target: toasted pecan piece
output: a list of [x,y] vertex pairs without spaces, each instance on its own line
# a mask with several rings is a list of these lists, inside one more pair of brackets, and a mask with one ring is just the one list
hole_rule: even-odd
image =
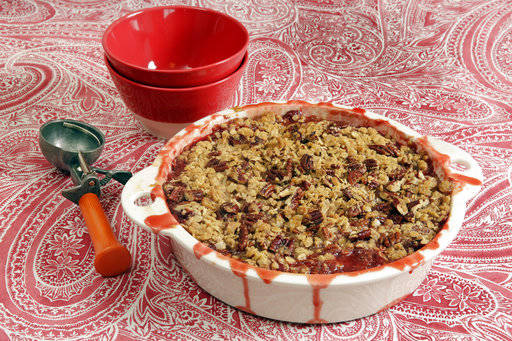
[[305,193],[303,189],[302,188],[298,188],[296,192],[293,195],[291,199],[289,207],[292,209],[296,209],[297,208],[299,204],[301,199],[304,197]]
[[318,209],[314,209],[308,213],[305,224],[306,226],[313,227],[319,225],[323,222],[324,218],[322,212]]
[[397,157],[399,152],[399,150],[393,143],[389,143],[385,145],[382,145],[372,144],[368,146],[370,149],[374,150],[379,154],[380,154],[388,156]]
[[354,193],[350,190],[351,189],[347,187],[342,189],[343,194],[347,200],[354,198]]
[[266,180],[273,183],[279,183],[283,180],[286,175],[285,171],[281,170],[276,166],[274,165],[269,169],[265,172],[266,176]]
[[169,192],[168,193],[167,197],[169,201],[174,203],[178,203],[184,200],[185,191],[185,187],[181,186],[176,186]]
[[300,119],[303,115],[301,111],[299,110],[291,110],[287,112],[282,116],[282,117],[285,124],[289,124],[294,123],[300,120]]
[[221,204],[219,208],[219,212],[223,215],[230,215],[238,213],[240,210],[239,206],[236,203],[226,202],[222,204]]
[[207,162],[206,167],[210,167],[214,169],[216,172],[220,172],[224,171],[229,168],[229,167],[225,161],[221,161],[220,159],[216,158],[212,158]]
[[357,234],[357,239],[362,240],[366,240],[370,238],[371,236],[371,230],[369,229],[365,229],[361,231]]
[[280,235],[279,235],[275,237],[271,243],[268,249],[273,252],[276,253],[279,249],[279,248],[283,246],[287,246],[289,244],[290,240]]
[[261,190],[259,191],[258,195],[266,199],[270,198],[271,196],[275,191],[275,186],[272,184],[267,183],[267,184],[263,186]]
[[246,223],[248,225],[252,225],[254,224],[263,217],[263,213],[259,212],[260,213],[248,213],[242,216],[242,221]]
[[361,171],[355,170],[353,170],[348,172],[347,177],[348,182],[352,185],[358,182],[363,177],[363,173]]
[[340,131],[348,126],[348,125],[344,123],[340,122],[333,122],[329,124],[325,131],[329,134],[336,136],[337,136],[342,132]]
[[171,210],[171,213],[177,218],[178,222],[182,223],[186,221],[187,219],[195,214],[192,210],[185,208],[184,209],[178,210],[175,209]]
[[204,197],[205,193],[201,190],[189,190],[187,192],[185,196],[186,196],[188,200],[193,201],[201,202]]
[[313,157],[312,156],[308,154],[304,154],[301,158],[300,161],[300,165],[302,169],[305,173],[307,173],[314,169]]
[[211,152],[208,155],[208,157],[220,156],[221,154],[221,152],[217,150],[215,150]]
[[248,177],[246,171],[243,166],[237,167],[233,168],[235,169],[230,170],[229,176],[228,176],[231,180],[240,184],[247,184],[248,182]]
[[407,170],[404,168],[399,168],[397,169],[388,175],[388,178],[392,181],[399,180],[406,174]]
[[380,245],[387,248],[393,245],[399,241],[401,237],[401,236],[400,232],[396,231],[398,232],[394,232],[387,234],[381,234],[377,242]]
[[366,167],[366,168],[368,172],[372,172],[374,170],[378,168],[378,164],[376,160],[371,158],[367,159],[366,158],[363,162]]
[[239,251],[243,251],[247,248],[248,244],[248,237],[249,233],[247,225],[242,223],[239,229],[238,238],[238,249]]
[[171,171],[171,172],[169,175],[170,178],[175,178],[179,176],[184,170],[187,164],[186,160],[183,159],[178,157],[179,158],[176,158],[172,164]]

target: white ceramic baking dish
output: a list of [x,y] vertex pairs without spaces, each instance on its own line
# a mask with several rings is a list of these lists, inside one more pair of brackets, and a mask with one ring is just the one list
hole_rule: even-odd
[[[125,213],[137,224],[148,230],[169,237],[174,254],[182,266],[203,289],[228,304],[254,314],[279,320],[308,323],[324,323],[351,320],[375,313],[394,304],[414,291],[426,276],[435,257],[452,242],[463,222],[467,201],[479,191],[483,178],[481,169],[475,160],[466,152],[453,145],[429,137],[425,137],[397,122],[361,109],[335,106],[325,103],[313,104],[300,101],[292,101],[285,103],[264,103],[226,110],[204,118],[184,129],[168,141],[152,165],[135,174],[125,186],[122,193],[122,203]],[[449,219],[444,227],[432,241],[420,250],[400,260],[372,269],[354,272],[324,275],[309,275],[279,272],[253,267],[215,252],[194,238],[174,219],[166,205],[161,185],[165,181],[173,159],[188,145],[199,138],[209,134],[214,126],[237,117],[254,117],[268,111],[283,114],[290,110],[300,110],[307,115],[314,115],[324,119],[348,122],[355,125],[367,124],[384,133],[390,133],[402,140],[411,139],[415,141],[434,158],[436,172],[442,176],[448,176],[460,183],[453,197]],[[151,193],[154,199],[141,206],[139,198],[146,197]]]

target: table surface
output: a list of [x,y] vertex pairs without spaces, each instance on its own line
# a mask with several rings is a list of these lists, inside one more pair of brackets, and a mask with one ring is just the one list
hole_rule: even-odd
[[[24,0],[0,2],[0,338],[172,339],[345,338],[407,339],[444,338],[503,340],[512,336],[512,160],[512,2],[506,1],[431,0],[383,1],[192,0],[180,3],[215,8],[242,20],[251,34],[250,59],[234,104],[290,99],[331,102],[370,109],[467,150],[483,166],[485,181],[482,192],[469,203],[464,224],[455,242],[437,258],[427,278],[414,293],[395,306],[373,316],[345,323],[313,326],[283,323],[252,316],[230,307],[205,293],[185,274],[169,252],[166,242],[137,227],[123,214],[119,201],[121,186],[112,182],[103,189],[102,203],[122,243],[126,244],[134,257],[131,272],[115,278],[101,278],[93,269],[93,250],[78,207],[61,197],[60,191],[71,186],[71,180],[54,169],[42,156],[37,143],[39,126],[52,118],[74,118],[92,123],[106,133],[107,144],[97,167],[139,170],[150,164],[164,142],[144,132],[120,99],[103,63],[100,39],[109,22],[130,11],[152,5],[146,0],[115,1],[111,0],[72,1]],[[167,5],[174,1],[157,1]]]

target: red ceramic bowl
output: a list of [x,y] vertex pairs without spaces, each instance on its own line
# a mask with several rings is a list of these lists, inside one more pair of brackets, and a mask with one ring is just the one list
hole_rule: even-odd
[[160,137],[168,138],[189,124],[205,116],[231,106],[234,104],[235,94],[237,89],[248,59],[246,54],[240,66],[235,72],[219,81],[195,87],[183,88],[167,88],[150,86],[133,81],[119,74],[107,60],[105,61],[109,72],[123,100],[129,109],[134,113],[136,118],[153,134]]
[[149,85],[164,87],[189,87],[212,83],[228,76],[238,69],[246,52],[249,36],[245,27],[235,19],[227,15],[210,9],[180,6],[165,6],[145,9],[128,14],[113,22],[104,33],[102,43],[106,55],[112,66],[122,75],[135,81]]

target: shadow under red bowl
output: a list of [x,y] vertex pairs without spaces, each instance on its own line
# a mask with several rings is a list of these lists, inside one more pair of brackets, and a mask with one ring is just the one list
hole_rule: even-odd
[[246,51],[249,38],[246,28],[237,20],[223,13],[204,8],[180,6],[165,6],[145,9],[130,13],[113,22],[104,33],[102,43],[106,56],[112,65],[120,74],[138,82],[153,86],[170,87],[188,87],[211,83],[226,77],[235,71],[241,63]]
[[216,82],[194,87],[184,88],[167,88],[150,86],[133,81],[119,74],[105,58],[105,63],[114,83],[127,107],[134,113],[136,118],[154,135],[161,137],[169,138],[188,124],[205,116],[234,105],[235,95],[247,63],[248,58],[246,54],[239,68],[232,74]]

